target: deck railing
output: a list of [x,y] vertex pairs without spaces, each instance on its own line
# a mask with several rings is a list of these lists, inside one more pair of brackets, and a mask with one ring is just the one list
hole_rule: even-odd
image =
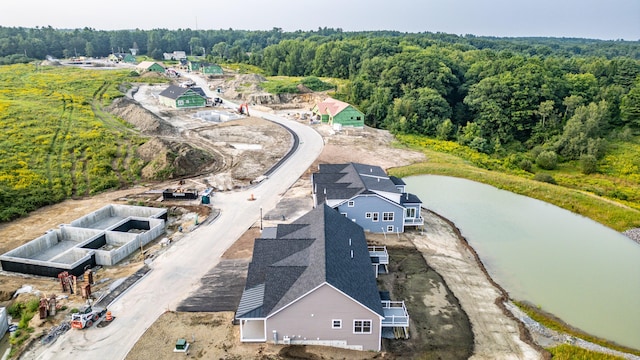
[[379,261],[379,264],[385,264],[383,265],[389,264],[389,256],[387,251],[386,246],[368,246],[368,249],[370,257],[377,257]]
[[382,303],[384,315],[384,319],[382,321],[382,327],[409,327],[409,315],[406,308],[404,301],[397,301],[383,300]]
[[404,224],[408,226],[419,226],[424,224],[424,218],[422,217],[418,217],[420,218],[405,218]]

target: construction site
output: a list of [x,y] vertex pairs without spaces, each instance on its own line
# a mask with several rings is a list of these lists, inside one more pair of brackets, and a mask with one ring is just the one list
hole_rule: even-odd
[[[231,323],[242,289],[255,238],[260,236],[261,228],[291,221],[308,211],[313,206],[309,177],[319,163],[363,162],[388,168],[425,160],[422,153],[396,147],[392,135],[385,131],[370,128],[336,131],[325,124],[312,124],[300,114],[308,112],[318,94],[270,103],[259,91],[260,79],[243,75],[208,82],[211,89],[222,88],[225,97],[243,105],[220,109],[240,118],[218,121],[196,116],[197,110],[177,110],[164,107],[154,97],[162,88],[155,85],[140,85],[133,99],[123,98],[110,106],[111,113],[129,122],[149,139],[136,154],[155,163],[142,171],[145,181],[133,188],[107,192],[88,198],[70,200],[40,209],[26,217],[0,226],[0,236],[9,240],[1,247],[3,271],[0,275],[0,305],[7,306],[37,298],[47,316],[35,316],[28,325],[36,330],[17,355],[23,359],[56,358],[49,344],[74,326],[76,331],[99,332],[104,325],[117,324],[120,314],[107,306],[147,275],[157,258],[171,256],[172,248],[192,240],[190,234],[201,226],[214,222],[219,214],[216,193],[250,189],[291,149],[292,137],[285,128],[266,120],[250,116],[255,108],[313,127],[324,139],[324,150],[311,168],[283,194],[274,208],[260,209],[260,221],[251,226],[220,258],[220,263],[200,279],[188,279],[192,286],[175,309],[167,309],[139,339],[128,354],[127,359],[174,359],[177,349],[198,358],[328,359],[418,358],[427,355],[443,359],[462,359],[479,353],[481,358],[504,351],[505,347],[489,337],[478,337],[471,329],[488,329],[471,325],[478,318],[468,304],[476,301],[477,294],[454,293],[448,288],[462,274],[432,267],[428,248],[421,242],[425,235],[419,232],[393,237],[368,234],[366,239],[375,246],[387,246],[394,265],[378,277],[379,284],[395,298],[405,298],[412,318],[407,339],[383,341],[383,354],[314,346],[292,346],[240,343],[238,327]],[[426,240],[453,244],[461,259],[468,262],[481,277],[487,278],[454,229],[443,227],[437,217],[425,213],[425,219],[438,231],[426,235]],[[495,321],[504,324],[490,333],[504,333],[510,338],[519,339],[522,331],[509,316],[497,314]],[[172,169],[172,179],[167,181],[150,180],[165,169]],[[482,295],[492,304],[499,295],[488,282],[482,284],[493,289]],[[505,348],[522,348],[523,341],[515,340]],[[22,276],[4,267],[26,270]],[[217,117],[213,109],[205,116]],[[44,266],[51,270],[40,274]],[[6,336],[3,349],[9,347]]]

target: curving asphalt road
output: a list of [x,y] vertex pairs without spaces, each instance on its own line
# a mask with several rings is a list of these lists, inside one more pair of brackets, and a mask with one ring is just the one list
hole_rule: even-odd
[[[150,264],[151,270],[148,274],[109,306],[116,320],[107,327],[67,332],[54,343],[27,353],[20,359],[83,359],[124,359],[142,334],[167,310],[175,310],[177,305],[193,291],[198,289],[200,278],[218,263],[223,252],[258,220],[261,207],[266,212],[275,207],[282,195],[312,164],[323,149],[323,138],[313,129],[302,124],[251,109],[251,114],[285,125],[299,137],[299,147],[289,158],[265,180],[255,187],[243,191],[215,193],[214,205],[221,210],[221,215],[211,224],[202,225],[173,245]],[[194,76],[193,80],[201,86],[204,80]],[[256,201],[248,201],[252,194]]]

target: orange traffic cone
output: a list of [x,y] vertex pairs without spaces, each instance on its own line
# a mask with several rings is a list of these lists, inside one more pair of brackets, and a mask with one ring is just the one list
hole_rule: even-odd
[[112,321],[113,319],[111,311],[107,311],[106,316],[106,321]]

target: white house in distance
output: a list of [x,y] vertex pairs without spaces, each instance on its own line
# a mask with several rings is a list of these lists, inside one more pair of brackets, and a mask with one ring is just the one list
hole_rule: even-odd
[[278,344],[293,344],[322,345],[361,350],[380,351],[383,328],[402,328],[407,335],[409,316],[403,302],[394,302],[381,299],[372,267],[371,257],[362,228],[329,207],[324,205],[316,208],[290,224],[281,224],[276,227],[264,229],[262,236],[255,241],[252,261],[249,265],[246,285],[236,313],[240,326],[241,342],[272,342]]

